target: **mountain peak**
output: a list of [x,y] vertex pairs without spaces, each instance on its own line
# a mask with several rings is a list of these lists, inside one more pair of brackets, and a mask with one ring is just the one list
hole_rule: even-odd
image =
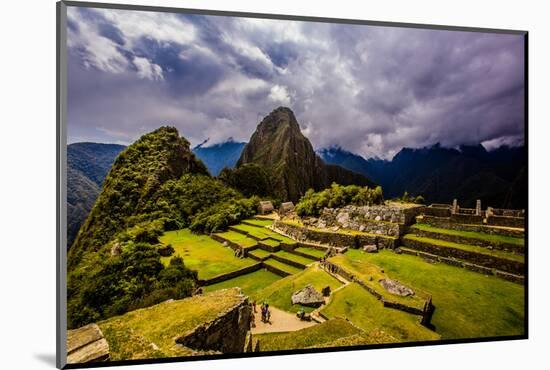
[[302,133],[293,111],[286,107],[278,107],[262,120],[253,134],[249,142],[245,147],[237,163],[237,167],[250,163],[255,163],[269,169],[274,180],[276,196],[284,200],[298,201],[301,196],[310,188],[318,190],[328,187],[333,181],[343,185],[355,184],[362,185],[373,185],[363,176],[333,165],[326,165],[315,152],[310,142]]

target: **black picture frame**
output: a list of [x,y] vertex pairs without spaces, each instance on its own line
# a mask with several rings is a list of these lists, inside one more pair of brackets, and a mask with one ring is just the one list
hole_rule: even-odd
[[67,119],[67,65],[66,61],[67,49],[67,7],[78,7],[156,12],[272,19],[327,23],[438,30],[520,35],[524,38],[524,74],[525,78],[524,93],[524,126],[527,169],[527,180],[529,176],[529,160],[528,79],[528,31],[516,30],[408,23],[291,15],[197,9],[170,7],[71,1],[59,1],[56,8],[57,30],[56,96],[57,146],[56,164],[57,172],[56,207],[57,215],[56,282],[57,286],[56,335],[56,366],[61,369],[106,367],[128,365],[182,362],[255,357],[363,350],[385,348],[398,348],[422,346],[436,346],[452,344],[521,340],[529,339],[529,208],[525,208],[525,303],[524,334],[518,335],[461,339],[448,339],[436,341],[365,345],[356,346],[291,350],[250,353],[226,354],[186,357],[175,357],[155,359],[130,360],[76,364],[66,364],[66,331],[67,325],[66,312],[67,270],[66,266],[67,258],[66,242],[67,236]]

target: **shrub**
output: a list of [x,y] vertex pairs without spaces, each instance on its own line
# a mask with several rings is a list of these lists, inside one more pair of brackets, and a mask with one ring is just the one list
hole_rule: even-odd
[[406,190],[403,195],[400,197],[393,200],[404,203],[406,203],[425,204],[425,200],[421,195],[415,196],[417,197],[410,195]]
[[333,183],[330,188],[324,190],[319,192],[314,192],[313,189],[308,190],[300,200],[296,206],[296,211],[299,216],[318,216],[323,208],[337,208],[352,204],[361,206],[365,205],[380,204],[384,201],[382,190],[380,186],[373,189],[368,187],[362,187],[354,185],[344,186]]
[[253,163],[248,163],[236,168],[224,168],[219,175],[219,179],[227,185],[236,189],[244,195],[248,197],[256,195],[261,197],[272,196],[272,186],[269,173],[267,171],[264,167]]

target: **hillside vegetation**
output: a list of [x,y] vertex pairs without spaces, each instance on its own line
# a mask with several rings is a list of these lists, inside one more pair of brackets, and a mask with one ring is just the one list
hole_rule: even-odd
[[166,246],[159,238],[165,231],[189,227],[192,231],[205,232],[216,231],[255,213],[257,198],[244,198],[239,192],[227,187],[220,181],[210,177],[205,167],[191,152],[187,140],[181,137],[175,128],[163,127],[142,137],[123,151],[117,158],[103,185],[102,191],[69,252],[68,259],[68,327],[76,327],[137,308],[157,303],[170,298],[178,299],[192,294],[196,284],[197,274],[186,267],[181,259],[176,258],[162,264],[159,249]]

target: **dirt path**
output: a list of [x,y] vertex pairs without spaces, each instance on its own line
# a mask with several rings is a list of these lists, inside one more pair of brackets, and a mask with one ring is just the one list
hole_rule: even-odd
[[268,333],[273,332],[281,332],[294,331],[309,327],[316,325],[316,322],[312,321],[301,321],[296,315],[286,312],[274,307],[270,306],[271,318],[269,323],[262,323],[261,318],[260,308],[259,305],[255,314],[255,322],[256,326],[251,329],[252,334]]

